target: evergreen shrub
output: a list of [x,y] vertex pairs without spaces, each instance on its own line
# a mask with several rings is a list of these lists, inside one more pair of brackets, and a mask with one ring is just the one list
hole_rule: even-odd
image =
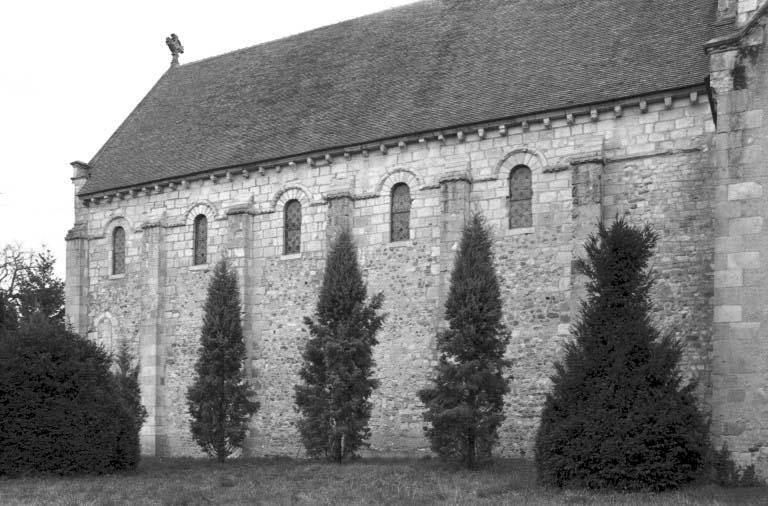
[[113,373],[116,387],[121,404],[120,412],[116,414],[120,422],[115,454],[113,461],[115,469],[133,469],[139,464],[141,448],[139,432],[147,416],[147,412],[141,401],[140,387],[138,378],[140,370],[138,364],[134,364],[134,358],[129,349],[128,343],[122,339],[119,344],[118,352],[115,358],[115,369]]
[[650,293],[654,280],[648,266],[658,235],[648,226],[639,229],[620,218],[608,229],[603,222],[585,244],[586,257],[575,262],[576,270],[587,277],[586,296],[572,330],[573,340],[565,344],[565,355],[555,366],[552,391],[547,395],[536,440],[536,465],[540,481],[545,485],[624,489],[668,489],[695,479],[703,469],[708,443],[707,427],[697,407],[693,393],[694,384],[684,385],[678,367],[682,352],[682,346],[670,337],[662,335],[652,322]]
[[255,395],[244,376],[244,364],[246,353],[241,320],[241,305],[236,272],[230,269],[224,258],[216,266],[209,284],[204,309],[201,343],[195,368],[195,377],[187,392],[188,405],[191,417],[190,427],[193,439],[206,453],[221,462],[242,447],[250,418],[259,408],[259,403],[250,399]]
[[491,234],[480,214],[476,212],[465,226],[451,276],[451,284],[445,306],[445,316],[449,327],[438,335],[437,346],[440,356],[432,386],[419,391],[418,396],[425,406],[424,420],[430,424],[424,429],[433,450],[443,458],[458,457],[466,467],[474,467],[479,461],[490,457],[492,448],[498,439],[497,431],[504,418],[504,395],[509,391],[508,380],[503,373],[512,363],[503,358],[510,338],[502,321],[502,305],[500,291],[493,261]]
[[300,415],[298,426],[302,441],[309,456],[340,462],[346,457],[355,456],[358,449],[365,445],[370,433],[368,425],[372,407],[369,397],[379,382],[372,376],[374,367],[373,348],[377,343],[375,335],[382,325],[384,316],[377,313],[383,304],[383,295],[379,293],[366,302],[366,289],[358,263],[356,250],[350,230],[342,230],[331,246],[326,263],[323,282],[313,318],[305,317],[304,322],[309,330],[310,336],[303,353],[303,364],[299,373],[302,383],[295,387],[295,403]]
[[60,324],[25,326],[20,330],[4,334],[0,340],[0,474],[51,473],[59,474],[112,472],[132,465],[117,454],[121,435],[127,430],[139,430],[136,426],[126,427],[123,420],[128,408],[124,405],[118,392],[116,380],[110,372],[111,358],[100,346],[67,330]]

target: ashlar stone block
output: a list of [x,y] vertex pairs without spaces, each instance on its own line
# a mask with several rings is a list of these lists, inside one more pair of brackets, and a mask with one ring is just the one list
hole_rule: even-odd
[[742,306],[738,305],[722,305],[714,307],[714,322],[737,322],[742,321]]
[[728,229],[731,236],[756,234],[762,231],[763,218],[759,216],[754,217],[735,218],[730,221]]
[[745,182],[728,185],[728,201],[737,200],[753,199],[762,197],[762,185],[755,182]]
[[760,253],[756,251],[747,252],[731,253],[727,255],[727,264],[729,269],[755,269],[760,267]]
[[714,288],[733,287],[738,287],[743,286],[743,271],[740,269],[728,269],[730,270],[715,271],[714,276]]

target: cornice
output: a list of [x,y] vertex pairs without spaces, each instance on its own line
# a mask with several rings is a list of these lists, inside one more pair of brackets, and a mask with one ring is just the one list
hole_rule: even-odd
[[[367,159],[373,151],[386,154],[390,148],[397,147],[401,150],[425,149],[428,143],[445,144],[449,138],[458,143],[507,136],[513,133],[528,132],[534,124],[544,130],[553,128],[553,120],[564,120],[569,125],[574,123],[576,117],[588,117],[593,122],[621,117],[625,108],[638,107],[641,114],[646,113],[650,103],[664,103],[667,109],[672,108],[674,99],[686,98],[693,104],[698,103],[699,97],[706,94],[706,84],[701,84],[682,88],[588,105],[576,106],[571,108],[547,111],[492,121],[456,126],[435,131],[418,133],[361,144],[329,149],[272,160],[211,169],[206,171],[97,192],[77,195],[86,206],[114,199],[122,199],[185,188],[193,181],[208,181],[213,185],[222,179],[231,182],[234,178],[265,177],[268,171],[279,173],[286,169],[293,170],[303,164],[309,167],[331,166],[338,158],[349,162],[352,158]],[[370,196],[353,196],[354,199],[366,198]],[[562,170],[558,167],[552,171]]]

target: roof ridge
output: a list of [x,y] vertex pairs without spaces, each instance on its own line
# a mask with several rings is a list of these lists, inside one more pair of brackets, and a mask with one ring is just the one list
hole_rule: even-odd
[[434,3],[442,0],[418,0],[409,3],[362,15],[355,18],[347,19],[298,32],[261,42],[242,48],[188,62],[179,65],[179,68],[185,68],[189,67],[212,60],[251,50],[257,47],[279,42],[313,33],[340,25],[355,22],[365,18],[381,15],[383,13],[408,8],[418,4]]

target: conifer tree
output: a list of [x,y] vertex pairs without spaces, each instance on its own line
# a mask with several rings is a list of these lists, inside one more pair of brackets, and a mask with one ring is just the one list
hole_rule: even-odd
[[194,439],[205,452],[221,461],[242,446],[249,418],[258,410],[260,404],[249,399],[255,394],[244,379],[243,368],[246,352],[240,316],[241,306],[236,273],[228,268],[226,260],[221,260],[216,266],[208,288],[207,298],[204,307],[203,325],[198,359],[195,365],[195,380],[186,393],[191,417],[191,432]]
[[323,457],[340,463],[346,456],[353,456],[371,434],[368,425],[372,407],[369,397],[379,382],[372,377],[374,364],[373,347],[378,343],[375,335],[382,325],[384,317],[378,313],[384,299],[380,292],[366,303],[366,289],[358,263],[356,250],[350,230],[342,230],[330,249],[326,263],[323,282],[314,316],[303,320],[310,333],[303,356],[303,365],[299,374],[303,383],[295,386],[295,403],[301,416],[298,426],[302,441],[309,455],[316,458]]
[[502,306],[499,286],[493,260],[491,234],[480,214],[475,213],[465,227],[452,271],[450,288],[445,307],[445,317],[449,327],[438,335],[437,346],[440,355],[433,386],[421,390],[418,395],[426,408],[423,419],[431,425],[424,428],[433,450],[443,458],[458,457],[466,467],[475,467],[479,459],[490,457],[492,447],[498,440],[497,430],[503,420],[503,397],[509,390],[508,381],[503,372],[512,363],[503,357],[510,338],[502,321]]
[[565,344],[565,357],[556,364],[552,391],[547,395],[536,440],[536,463],[540,481],[546,485],[626,489],[667,489],[693,479],[702,468],[708,443],[706,426],[696,406],[691,384],[684,386],[678,367],[682,351],[681,345],[655,328],[651,318],[650,292],[654,279],[647,266],[657,241],[657,234],[648,226],[641,228],[630,225],[621,217],[608,229],[603,222],[585,244],[586,257],[577,261],[574,268],[587,277],[586,296],[572,330],[573,340]]
[[117,468],[124,469],[132,469],[137,466],[140,458],[140,447],[139,432],[147,416],[147,411],[141,403],[141,395],[139,383],[139,375],[140,369],[138,364],[134,365],[134,358],[126,341],[121,339],[118,348],[118,352],[115,358],[116,369],[113,374],[121,403],[120,423],[114,459]]
[[29,266],[20,277],[18,284],[18,292],[17,296],[20,321],[27,323],[34,318],[47,320],[49,324],[54,325],[64,326],[64,282],[55,276],[54,271],[55,259],[49,249],[32,255],[29,261]]

